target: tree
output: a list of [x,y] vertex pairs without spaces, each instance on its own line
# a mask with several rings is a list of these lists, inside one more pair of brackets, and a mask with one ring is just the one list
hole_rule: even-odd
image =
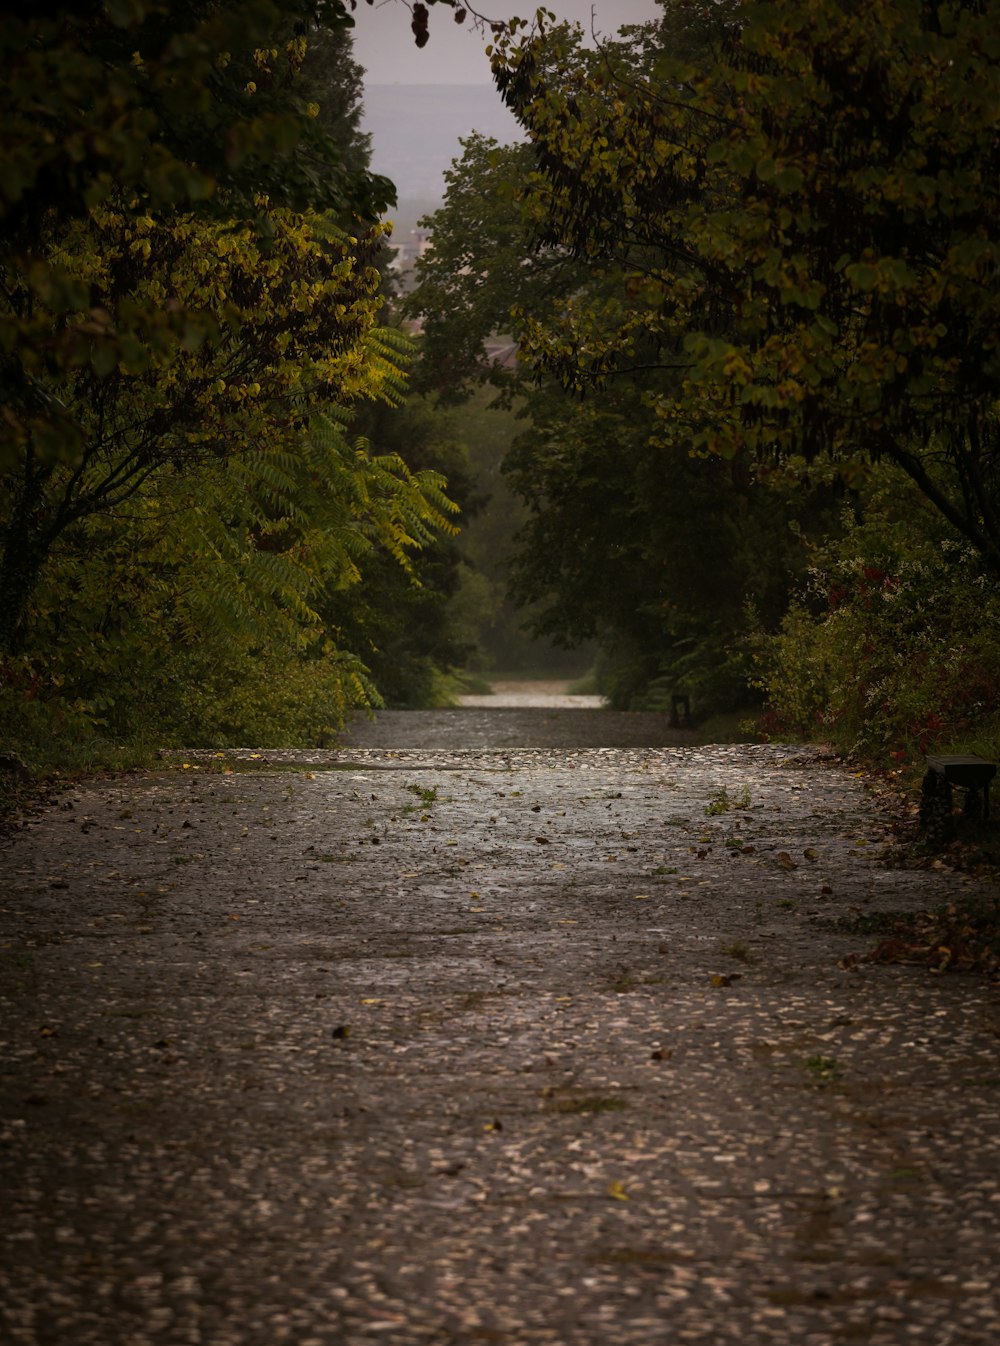
[[[537,634],[571,647],[596,638],[604,652],[607,688],[621,706],[640,702],[657,680],[698,691],[701,709],[728,708],[745,693],[735,652],[748,594],[766,618],[778,621],[804,554],[800,536],[787,527],[790,520],[808,529],[826,514],[828,487],[788,494],[753,487],[746,465],[690,453],[690,443],[663,448],[651,395],[673,396],[680,376],[660,363],[651,339],[634,337],[635,359],[614,378],[591,382],[585,399],[567,397],[544,366],[497,367],[485,355],[484,342],[494,332],[526,329],[561,342],[564,316],[573,315],[577,337],[587,324],[589,346],[619,331],[627,273],[608,258],[596,266],[550,235],[536,236],[547,220],[547,188],[527,144],[505,148],[472,136],[449,174],[445,205],[427,221],[434,245],[420,262],[408,309],[424,317],[419,380],[459,398],[486,378],[517,408],[522,428],[505,460],[505,474],[528,510],[514,552],[512,588]],[[629,69],[636,70],[656,49],[649,32],[623,38]],[[568,34],[564,60],[593,65],[607,56],[589,54]],[[566,359],[586,359],[579,346],[566,344]]]
[[[0,396],[0,648],[14,645],[39,570],[60,533],[91,512],[116,508],[162,465],[189,468],[301,418],[301,397],[339,402],[379,391],[375,364],[361,352],[376,309],[377,212],[391,197],[391,184],[369,174],[365,141],[357,135],[357,75],[346,34],[352,21],[343,0],[262,0],[242,6],[201,0],[167,8],[151,0],[74,6],[43,4],[0,28],[0,52],[10,77],[0,95],[6,135],[0,153]],[[355,376],[358,360],[375,381],[362,390]],[[322,219],[334,216],[346,226],[339,238]]]
[[316,120],[320,129],[337,148],[339,157],[350,180],[363,183],[370,174],[371,136],[362,131],[364,77],[365,73],[354,57],[351,27],[320,28],[310,33],[308,44],[297,82],[297,97],[307,109],[317,109]]
[[889,769],[921,764],[927,752],[971,751],[994,756],[1000,727],[1000,591],[972,547],[958,540],[942,515],[888,463],[873,469],[862,510],[845,504],[844,526],[839,537],[823,540],[811,550],[808,577],[778,626],[756,631],[752,640],[753,680],[766,697],[758,728],[766,737],[796,740],[820,734],[846,752],[859,753]]
[[[224,200],[224,209],[254,216],[257,194],[294,208],[378,210],[391,196],[391,185],[353,162],[340,125],[302,94],[309,90],[298,79],[304,60],[311,77],[331,44],[341,56],[341,35],[352,27],[358,0],[191,0],[167,6],[155,0],[87,0],[72,5],[40,0],[24,16],[7,15],[0,31],[5,80],[0,99],[5,134],[0,153],[0,217],[5,235],[28,247],[42,220],[53,211],[60,220],[79,216],[113,190],[133,191],[155,209]],[[410,11],[419,46],[428,35],[427,9],[418,3]],[[467,9],[452,0],[437,0],[464,21]]]
[[202,465],[197,474],[164,470],[147,479],[122,509],[89,515],[65,533],[39,581],[23,651],[5,661],[6,690],[0,712],[12,713],[26,748],[61,732],[80,742],[97,733],[127,740],[146,737],[158,742],[314,744],[337,731],[351,706],[378,703],[379,694],[362,659],[366,650],[338,620],[355,595],[388,571],[399,571],[404,588],[413,582],[419,552],[453,530],[443,479],[430,471],[411,471],[401,459],[349,434],[347,414],[314,413],[293,444],[260,444],[242,454]]
[[446,399],[462,399],[477,382],[487,381],[499,388],[512,388],[519,382],[516,369],[485,353],[489,337],[512,333],[514,307],[530,293],[533,313],[544,323],[546,310],[588,280],[588,273],[563,250],[534,247],[523,191],[533,169],[533,155],[527,144],[501,147],[496,141],[476,133],[461,141],[463,154],[445,173],[445,207],[421,222],[430,231],[433,245],[416,263],[416,288],[403,304],[403,312],[422,321],[423,359],[414,376],[418,383],[430,383]]
[[379,452],[349,433],[347,415],[314,414],[292,451],[264,446],[204,469],[194,484],[189,476],[161,472],[138,493],[127,512],[91,517],[68,535],[55,561],[46,570],[36,599],[30,657],[19,662],[42,693],[71,692],[71,707],[79,720],[122,738],[155,731],[161,741],[315,743],[338,731],[351,706],[380,703],[363,643],[343,618],[356,602],[369,603],[392,571],[400,575],[400,589],[422,592],[416,572],[423,552],[454,530],[443,478],[427,470],[412,471],[395,453]]
[[[79,429],[23,358],[29,349],[55,378],[78,364],[88,343],[99,337],[101,361],[125,360],[137,343],[174,341],[180,328],[196,340],[203,316],[150,301],[118,312],[116,325],[93,330],[91,297],[81,279],[58,264],[60,235],[112,197],[117,211],[161,218],[174,209],[208,219],[251,223],[265,247],[269,239],[270,216],[260,203],[332,214],[364,233],[392,197],[392,184],[371,174],[353,135],[357,101],[346,93],[356,69],[342,40],[357,0],[254,0],[250,4],[197,0],[167,7],[154,0],[77,4],[39,3],[24,17],[7,17],[0,29],[0,55],[5,71],[0,110],[5,132],[0,153],[0,396],[6,412],[0,424],[0,472],[21,458],[25,437],[46,441],[42,451],[73,455]],[[346,117],[346,128],[309,96],[321,84]],[[308,83],[299,78],[312,34],[319,32]],[[50,331],[42,333],[35,311],[50,315]]]
[[[89,294],[90,309],[65,321],[35,301],[28,306],[34,339],[24,348],[20,366],[45,403],[37,412],[22,408],[15,441],[18,454],[0,479],[3,531],[0,535],[0,644],[15,646],[26,606],[43,564],[63,532],[91,514],[112,512],[128,501],[151,475],[166,467],[192,475],[204,464],[265,446],[284,446],[297,435],[312,407],[380,394],[391,366],[375,358],[367,342],[378,308],[377,275],[365,262],[377,240],[377,230],[362,242],[345,238],[320,218],[259,206],[271,234],[265,249],[249,226],[234,227],[179,213],[160,220],[108,202],[53,242],[53,264]],[[155,327],[146,340],[123,337],[135,313],[154,307],[175,318],[170,332]],[[58,380],[48,376],[49,337],[59,342],[67,372]],[[53,435],[49,404],[56,404],[63,433]]]
[[[377,696],[355,651],[343,646],[322,609],[327,593],[355,588],[382,561],[412,575],[414,553],[453,529],[443,478],[349,436],[350,406],[364,399],[400,402],[409,343],[378,326],[380,229],[371,223],[392,187],[369,174],[365,139],[357,135],[357,66],[351,62],[346,5],[334,1],[171,5],[109,2],[72,7],[44,4],[0,29],[11,78],[0,95],[6,118],[0,210],[0,378],[4,397],[0,456],[0,685],[9,726],[51,714],[50,728],[102,725],[118,735],[148,724],[225,736],[280,699],[273,687],[297,688],[273,728],[310,718],[335,729],[348,705]],[[308,64],[313,21],[324,21]]]
[[517,437],[504,470],[530,512],[518,540],[512,587],[515,598],[532,609],[532,629],[570,647],[595,639],[600,649],[604,690],[619,709],[669,705],[669,694],[683,689],[693,694],[700,716],[747,703],[746,670],[741,651],[749,600],[763,621],[778,622],[806,559],[804,538],[831,517],[828,491],[795,492],[763,487],[721,458],[665,452],[655,444],[655,422],[637,403],[635,386],[622,381],[583,401],[570,400],[553,386],[529,398],[530,426]]
[[[829,458],[850,477],[864,461],[885,459],[910,478],[995,572],[1000,571],[1000,426],[998,422],[1000,299],[1000,115],[995,74],[1000,47],[1000,9],[990,0],[881,0],[859,7],[826,0],[749,0],[729,13],[668,6],[653,65],[638,68],[612,46],[594,63],[571,63],[559,32],[502,34],[492,53],[497,81],[536,149],[542,241],[619,272],[617,300],[599,313],[567,303],[556,326],[526,313],[523,346],[530,357],[577,390],[650,365],[676,371],[645,394],[659,425],[657,440],[737,459],[806,464]],[[698,64],[676,59],[663,40],[693,13],[711,40]]]
[[[330,627],[337,630],[341,644],[358,652],[385,702],[391,706],[439,704],[449,671],[464,664],[469,650],[451,617],[449,602],[459,583],[458,529],[441,520],[431,535],[426,529],[404,568],[387,548],[369,558],[364,567],[364,583],[350,588],[329,588],[320,609]],[[420,479],[447,483],[448,506],[465,526],[472,491],[465,445],[461,442],[455,417],[440,409],[435,399],[410,392],[402,406],[370,401],[358,405],[352,423],[352,431],[359,432],[385,454],[394,452]]]

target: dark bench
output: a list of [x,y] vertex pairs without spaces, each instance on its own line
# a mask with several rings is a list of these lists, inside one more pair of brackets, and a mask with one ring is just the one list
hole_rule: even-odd
[[964,814],[967,818],[989,820],[989,787],[997,772],[997,765],[975,755],[937,755],[926,757],[927,771],[923,780],[920,822],[931,841],[940,843],[952,840],[955,834],[953,811],[953,787],[957,786],[965,791]]

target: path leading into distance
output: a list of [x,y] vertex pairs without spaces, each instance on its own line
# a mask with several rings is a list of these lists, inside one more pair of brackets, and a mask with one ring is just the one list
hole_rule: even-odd
[[[601,745],[603,711],[466,707],[428,739],[433,720],[358,725],[341,751],[189,754],[145,775],[79,785],[25,822],[0,852],[0,1340],[7,1346],[664,1346],[994,1345],[1000,1338],[997,1243],[1000,1214],[1000,1007],[990,982],[903,966],[838,965],[868,947],[885,913],[934,906],[967,889],[950,870],[887,868],[894,823],[860,778],[808,750],[770,746],[699,747],[660,728],[651,744]],[[582,745],[538,746],[566,729],[536,717],[590,714]],[[493,714],[499,743],[455,744],[461,720]]]

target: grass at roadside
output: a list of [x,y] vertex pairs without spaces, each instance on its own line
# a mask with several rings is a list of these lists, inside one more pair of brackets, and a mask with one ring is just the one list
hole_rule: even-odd
[[9,827],[13,819],[50,799],[54,793],[78,780],[121,774],[158,764],[158,745],[144,738],[118,742],[94,736],[81,742],[35,743],[0,753],[0,830]]

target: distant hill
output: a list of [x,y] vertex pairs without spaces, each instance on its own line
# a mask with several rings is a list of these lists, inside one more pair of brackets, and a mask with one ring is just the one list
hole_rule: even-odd
[[401,228],[412,229],[418,217],[437,208],[443,198],[445,169],[462,154],[459,139],[476,131],[506,144],[523,138],[519,128],[492,85],[441,85],[374,84],[365,86],[363,130],[372,135],[372,169],[390,178],[396,185],[400,208],[392,214]]

